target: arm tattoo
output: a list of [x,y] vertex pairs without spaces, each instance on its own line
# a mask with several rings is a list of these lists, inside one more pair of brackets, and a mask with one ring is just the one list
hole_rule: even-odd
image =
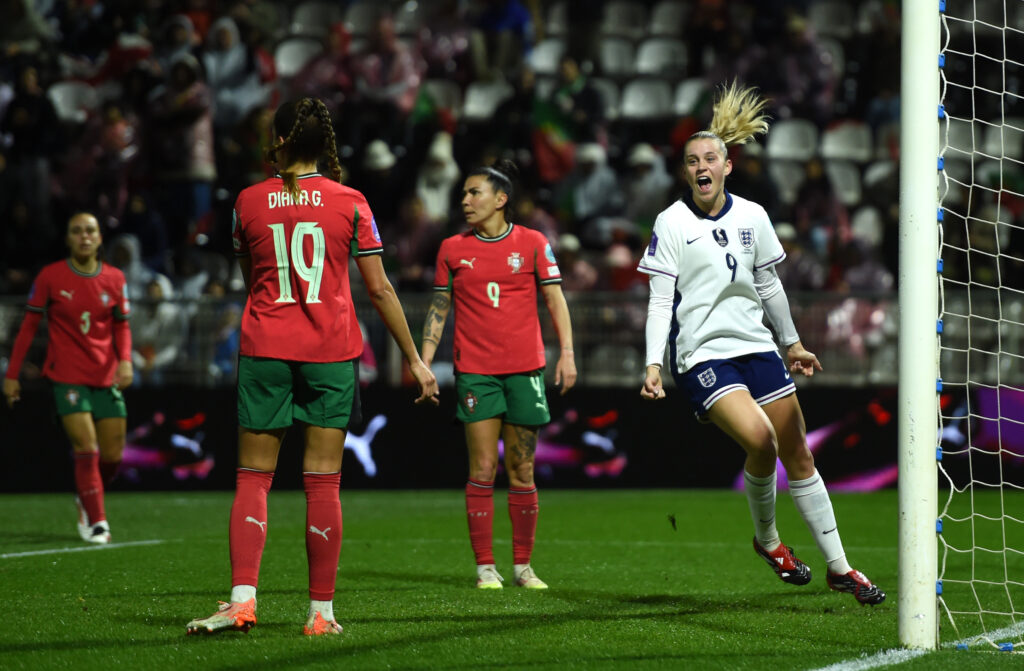
[[425,321],[423,331],[423,339],[436,344],[439,343],[450,304],[450,298],[446,293],[436,292],[429,307]]

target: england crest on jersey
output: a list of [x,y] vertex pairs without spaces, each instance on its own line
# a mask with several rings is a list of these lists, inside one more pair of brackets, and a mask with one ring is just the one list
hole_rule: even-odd
[[714,386],[717,380],[716,376],[713,369],[709,367],[698,374],[698,379],[702,386],[706,388],[710,388]]
[[754,233],[753,228],[740,228],[738,230],[741,246],[748,249],[752,247],[754,243]]
[[524,259],[520,256],[519,252],[512,252],[507,260],[508,265],[512,268],[512,273],[518,273],[522,267]]

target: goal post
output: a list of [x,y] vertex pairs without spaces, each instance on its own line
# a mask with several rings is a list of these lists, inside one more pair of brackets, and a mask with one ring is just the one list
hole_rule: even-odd
[[898,403],[898,526],[899,550],[898,611],[899,640],[906,647],[934,650],[938,643],[937,562],[936,522],[938,511],[936,452],[938,444],[938,266],[939,259],[938,206],[939,106],[940,0],[904,0],[902,16],[899,243],[899,380]]

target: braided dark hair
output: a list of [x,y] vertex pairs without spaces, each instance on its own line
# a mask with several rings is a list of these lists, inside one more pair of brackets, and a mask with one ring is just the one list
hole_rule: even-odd
[[[266,158],[268,162],[276,163],[283,149],[288,161],[295,162],[316,162],[325,156],[331,178],[340,183],[342,179],[342,169],[338,158],[335,133],[329,111],[323,102],[316,98],[303,98],[298,100],[284,103],[276,111],[273,122],[274,135],[283,137],[283,141],[273,144],[267,149]],[[284,171],[283,166],[278,166],[287,192],[297,199],[299,192],[296,173]],[[287,136],[283,131],[287,128]]]
[[500,159],[491,166],[482,166],[470,172],[468,176],[484,176],[495,191],[503,191],[507,196],[507,201],[504,207],[503,217],[506,222],[511,221],[510,217],[513,210],[512,206],[514,193],[514,186],[519,176],[519,170],[516,164],[508,159]]

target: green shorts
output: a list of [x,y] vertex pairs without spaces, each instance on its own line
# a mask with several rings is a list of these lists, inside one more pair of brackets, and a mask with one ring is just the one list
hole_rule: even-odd
[[350,422],[358,422],[360,418],[356,360],[322,363],[300,362],[240,356],[238,370],[238,416],[241,427],[256,430],[270,430],[290,427],[296,420],[319,427],[346,429]]
[[456,375],[456,388],[458,403],[456,414],[457,419],[465,424],[503,415],[506,422],[523,426],[540,426],[551,421],[545,393],[543,369],[529,373],[498,375],[460,374]]
[[52,386],[57,412],[59,416],[82,412],[89,412],[94,419],[123,418],[127,416],[126,407],[122,392],[114,387],[95,387],[54,382]]

